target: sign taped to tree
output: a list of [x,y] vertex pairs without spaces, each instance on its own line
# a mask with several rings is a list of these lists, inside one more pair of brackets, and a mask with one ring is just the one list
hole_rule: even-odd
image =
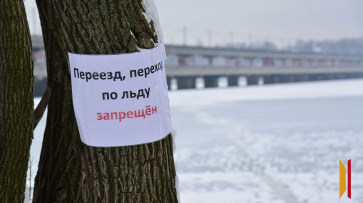
[[171,132],[171,123],[169,103],[164,62],[164,45],[162,44],[155,48],[138,53],[109,55],[85,55],[69,53],[69,58],[71,71],[72,91],[74,109],[79,130],[82,142],[90,146],[105,147],[126,146],[147,143],[159,140],[163,138]]

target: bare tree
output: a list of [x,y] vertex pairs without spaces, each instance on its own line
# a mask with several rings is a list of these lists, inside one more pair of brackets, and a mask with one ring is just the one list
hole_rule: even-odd
[[86,146],[79,141],[79,135],[73,110],[69,67],[68,63],[67,52],[83,54],[110,54],[138,52],[138,47],[146,49],[153,48],[159,41],[155,28],[154,21],[146,19],[145,13],[150,11],[148,7],[150,0],[140,0],[136,1],[126,0],[101,1],[91,0],[81,0],[77,1],[67,0],[37,0],[38,10],[39,8],[46,51],[48,70],[48,82],[50,94],[50,101],[48,105],[48,115],[39,168],[35,183],[34,202],[143,202],[177,202],[177,195],[175,185],[175,178],[176,174],[173,157],[173,147],[171,134],[158,142],[134,146],[106,148],[99,148]]
[[30,149],[33,133],[33,66],[30,34],[23,1],[5,0],[0,0],[0,7],[1,8],[0,15],[0,202],[6,202],[19,203],[24,201],[27,169]]
[[[37,4],[41,21],[43,37],[45,47],[48,78],[47,87],[46,91],[39,105],[39,112],[43,112],[48,105],[47,122],[43,140],[41,155],[35,180],[33,199],[33,203],[70,202],[81,202],[81,178],[80,157],[73,148],[80,145],[80,139],[73,108],[70,79],[67,55],[61,43],[53,6],[52,2],[47,0],[37,0]],[[34,115],[35,119],[40,120],[41,115]]]

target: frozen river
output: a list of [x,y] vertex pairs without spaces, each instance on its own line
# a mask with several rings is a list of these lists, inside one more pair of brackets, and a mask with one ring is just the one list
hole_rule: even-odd
[[[180,185],[181,203],[221,203],[260,202],[317,203],[350,202],[354,203],[363,202],[363,80],[346,80],[344,81],[317,82],[221,89],[191,90],[173,91],[169,93],[173,128],[177,130],[175,158]],[[339,201],[339,158],[346,165],[348,159],[352,159],[352,200],[348,199],[345,193]],[[36,130],[31,153],[37,163],[40,150],[42,134],[45,124],[45,116]],[[37,168],[33,168],[34,174]]]

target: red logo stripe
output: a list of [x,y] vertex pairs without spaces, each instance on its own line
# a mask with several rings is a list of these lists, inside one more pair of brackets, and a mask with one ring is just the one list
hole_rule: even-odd
[[347,165],[348,169],[348,198],[352,199],[351,198],[351,160],[352,159],[348,160],[348,167]]

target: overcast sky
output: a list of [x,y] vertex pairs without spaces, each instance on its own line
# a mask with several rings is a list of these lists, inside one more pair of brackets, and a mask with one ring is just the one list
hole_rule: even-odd
[[[232,41],[236,43],[241,42],[271,40],[279,45],[291,43],[298,39],[308,40],[313,39],[317,40],[359,37],[363,37],[363,0],[155,0],[164,34],[164,43],[183,44],[183,28],[185,25],[187,32],[187,45],[195,45],[199,43],[205,45],[209,45],[208,30],[212,31],[211,32],[212,45],[224,45]],[[34,0],[25,0],[31,32],[35,29],[33,25],[34,20],[32,10],[36,8]],[[39,18],[36,17],[38,34],[40,32]]]

